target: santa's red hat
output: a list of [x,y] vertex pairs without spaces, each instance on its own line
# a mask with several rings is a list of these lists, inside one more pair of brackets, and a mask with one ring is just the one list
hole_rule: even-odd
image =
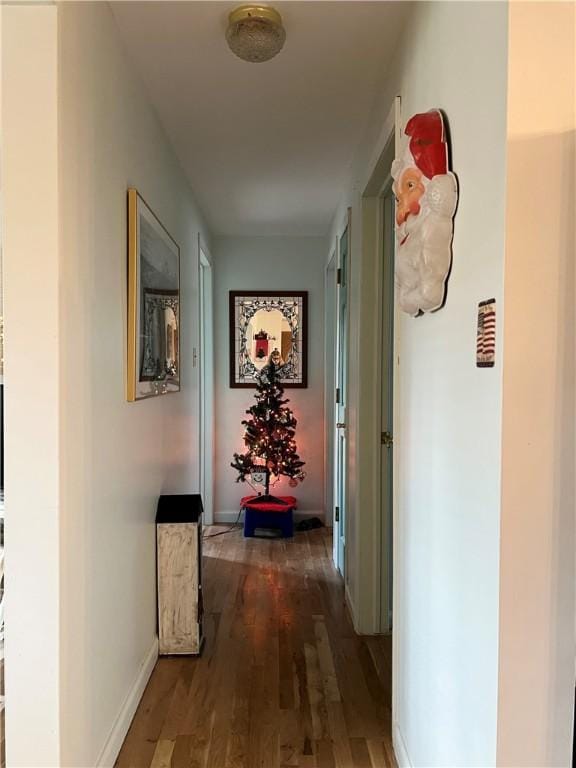
[[409,150],[418,169],[429,179],[440,174],[446,174],[448,169],[448,153],[442,114],[439,110],[431,110],[427,112],[414,115],[408,122],[405,129],[405,133],[409,138]]

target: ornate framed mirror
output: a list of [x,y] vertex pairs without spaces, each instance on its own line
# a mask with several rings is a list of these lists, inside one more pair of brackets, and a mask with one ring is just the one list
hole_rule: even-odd
[[307,388],[307,315],[308,293],[304,291],[230,291],[229,301],[230,323],[230,387],[255,387],[258,373],[272,360],[281,367],[280,379],[284,387]]

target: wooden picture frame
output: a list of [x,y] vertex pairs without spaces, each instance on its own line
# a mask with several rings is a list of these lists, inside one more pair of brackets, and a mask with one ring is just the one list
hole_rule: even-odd
[[128,257],[127,378],[126,395],[129,402],[180,391],[180,248],[136,189],[130,188],[128,192]]
[[[273,354],[279,353],[280,381],[285,388],[307,388],[308,360],[308,291],[229,291],[230,388],[251,388],[256,386],[257,376]],[[280,330],[274,331],[272,325]]]

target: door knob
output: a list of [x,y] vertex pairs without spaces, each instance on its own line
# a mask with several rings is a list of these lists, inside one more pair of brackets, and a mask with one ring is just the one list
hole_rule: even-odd
[[387,431],[381,433],[381,444],[386,446],[387,447],[392,447],[393,443],[393,437],[391,433]]
[[338,422],[337,424],[336,422],[336,427],[339,428],[343,429],[346,428],[346,424],[343,422]]

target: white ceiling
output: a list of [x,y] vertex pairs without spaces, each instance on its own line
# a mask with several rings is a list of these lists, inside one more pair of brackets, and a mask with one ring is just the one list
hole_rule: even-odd
[[389,2],[290,0],[273,4],[282,14],[287,34],[284,50],[272,61],[255,65],[241,61],[228,50],[224,35],[228,13],[238,2],[138,2],[111,2],[120,32],[214,233],[232,235],[326,235],[352,156],[361,138],[409,3]]

